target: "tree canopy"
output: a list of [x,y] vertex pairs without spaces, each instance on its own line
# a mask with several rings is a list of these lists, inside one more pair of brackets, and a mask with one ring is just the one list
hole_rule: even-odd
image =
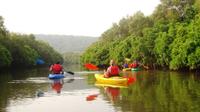
[[146,16],[140,11],[131,16],[129,16],[120,20],[119,23],[114,23],[112,27],[104,32],[100,37],[99,41],[90,46],[83,54],[81,58],[81,63],[86,63],[91,62],[95,64],[107,64],[110,59],[115,59],[118,63],[122,63],[125,58],[136,59],[140,60],[144,64],[146,64],[153,68],[168,68],[172,70],[187,69],[193,70],[200,68],[200,57],[199,59],[200,51],[200,15],[199,11],[200,7],[200,3],[199,0],[161,0],[161,4],[159,4],[151,16]]
[[20,67],[29,66],[35,66],[36,64],[36,60],[39,58],[44,60],[46,64],[55,63],[56,61],[60,61],[63,62],[63,59],[61,55],[56,51],[47,43],[40,41],[35,40],[35,36],[33,35],[27,35],[23,34],[11,33],[9,31],[8,32],[4,26],[2,17],[0,17],[0,56],[1,54],[0,61],[0,68],[3,67],[22,66]]

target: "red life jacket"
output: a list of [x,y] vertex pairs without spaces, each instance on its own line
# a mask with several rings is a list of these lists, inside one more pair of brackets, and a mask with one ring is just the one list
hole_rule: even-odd
[[131,68],[136,68],[140,65],[137,63],[133,63],[132,65],[131,63]]
[[112,76],[119,75],[119,70],[118,66],[111,66],[110,76],[111,75]]
[[62,70],[62,66],[59,64],[54,64],[52,68],[53,73],[56,74],[60,74],[60,73]]

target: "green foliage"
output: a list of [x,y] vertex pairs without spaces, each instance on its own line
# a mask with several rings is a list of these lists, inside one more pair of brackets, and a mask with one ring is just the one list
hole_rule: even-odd
[[13,33],[5,33],[7,34],[0,39],[2,39],[0,44],[2,44],[1,47],[0,52],[2,56],[1,57],[1,62],[0,67],[5,67],[3,66],[10,67],[11,65],[14,66],[34,66],[36,65],[36,61],[38,58],[42,58],[45,62],[46,64],[58,62],[57,61],[63,62],[63,59],[61,55],[50,46],[46,43],[38,41],[36,41],[34,35],[25,35]]
[[79,64],[80,62],[80,58],[81,54],[79,53],[70,52],[63,54],[63,55],[65,62],[68,62],[65,64]]
[[50,64],[55,63],[58,61],[60,61],[62,63],[64,62],[63,59],[62,55],[60,54],[51,47],[48,43],[41,41],[35,41],[37,42],[33,45],[35,46],[32,46],[38,53],[41,58],[44,59],[45,62]]
[[137,59],[151,67],[162,67],[169,68],[173,70],[184,69],[200,69],[199,53],[200,43],[200,25],[199,4],[199,0],[161,0],[161,3],[156,9],[151,16],[145,17],[142,12],[138,12],[132,16],[129,16],[120,20],[118,24],[114,23],[112,27],[103,33],[99,41],[90,46],[83,54],[81,58],[82,63],[88,62],[92,62],[96,64],[102,63],[107,64],[110,59],[115,59],[117,63],[121,64],[124,60],[124,58],[129,58],[132,60]]
[[147,17],[146,18],[142,12],[138,12],[133,15],[134,16],[129,17],[127,21],[129,22],[129,28],[128,26],[129,31],[129,34],[133,35],[142,36],[143,36],[143,29],[146,28],[153,26],[153,20],[151,18]]
[[3,18],[0,16],[0,59],[0,68],[2,67],[21,66],[35,66],[37,58],[42,58],[45,62],[46,64],[58,62],[57,61],[63,62],[63,59],[61,55],[56,51],[47,43],[42,42],[40,41],[36,41],[34,35],[26,35],[13,33],[9,33],[4,26]]
[[6,48],[0,44],[0,67],[6,67],[10,66],[11,62],[12,62],[12,58],[10,53],[7,48]]

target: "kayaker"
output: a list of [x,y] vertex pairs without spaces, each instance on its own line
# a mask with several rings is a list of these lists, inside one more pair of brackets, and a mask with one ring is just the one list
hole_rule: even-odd
[[63,74],[63,68],[61,64],[59,63],[61,62],[58,62],[56,63],[52,65],[51,65],[49,70],[53,72],[53,74]]
[[138,61],[136,60],[134,60],[132,64],[129,66],[132,68],[138,68],[140,65]]
[[105,71],[104,76],[106,78],[113,76],[119,76],[119,71],[120,73],[119,67],[115,64],[114,60],[111,60],[110,63],[110,65],[107,69],[107,71]]
[[124,65],[123,63],[123,68],[129,68],[129,66],[127,61],[125,61]]

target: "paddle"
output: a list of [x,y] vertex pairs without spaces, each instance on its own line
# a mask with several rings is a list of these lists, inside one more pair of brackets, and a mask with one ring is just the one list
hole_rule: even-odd
[[96,66],[90,63],[86,63],[85,65],[84,63],[85,68],[89,69],[90,70],[96,70],[100,69]]
[[74,72],[69,71],[65,71],[65,72],[71,74],[69,75],[74,75]]
[[69,71],[65,71],[68,73],[72,75],[74,75],[74,72]]
[[127,84],[129,85],[133,84],[136,80],[136,76],[130,77],[124,76],[124,78],[127,78]]
[[148,71],[149,67],[144,65],[145,64],[142,64],[143,68],[147,69]]

